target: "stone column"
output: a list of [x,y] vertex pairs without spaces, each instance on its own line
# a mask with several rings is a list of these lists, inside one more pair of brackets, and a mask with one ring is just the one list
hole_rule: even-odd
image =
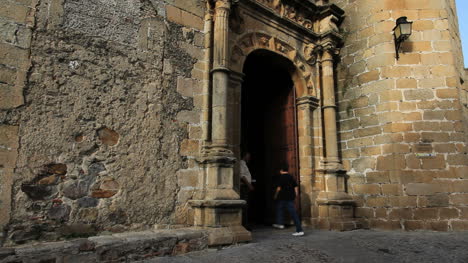
[[312,216],[313,201],[315,201],[316,197],[313,192],[314,184],[314,140],[313,127],[314,129],[313,120],[313,112],[319,107],[319,100],[315,97],[306,95],[296,99],[297,113],[298,137],[299,144],[300,172],[299,171],[301,186],[301,217],[305,224],[309,224]]
[[215,2],[215,16],[214,39],[214,43],[213,56],[214,60],[212,72],[213,76],[212,121],[212,144],[222,148],[227,147],[228,131],[227,114],[229,76],[228,63],[228,23],[231,4],[229,0],[219,0]]
[[322,228],[337,230],[346,230],[358,228],[357,223],[354,219],[354,202],[350,196],[346,193],[346,184],[345,180],[346,172],[342,168],[338,153],[338,143],[336,117],[335,88],[334,77],[334,55],[338,52],[333,47],[327,46],[323,52],[321,61],[322,71],[321,77],[322,83],[322,105],[324,122],[325,153],[325,157],[322,163],[322,167],[318,171],[319,175],[323,177],[324,183],[324,187],[318,196],[317,201],[319,208],[318,226]]
[[234,167],[236,160],[230,145],[230,129],[232,129],[232,115],[229,111],[229,91],[230,71],[228,67],[228,39],[229,29],[228,24],[231,5],[230,0],[214,0],[214,25],[213,48],[212,90],[211,143],[204,146],[199,162],[204,169],[198,183],[201,190],[189,202],[194,210],[194,226],[213,228],[208,237],[210,245],[218,245],[229,244],[251,240],[251,234],[241,225],[242,217],[242,207],[246,202],[239,199],[239,195],[234,189]]
[[336,112],[334,74],[334,64],[333,55],[330,50],[325,50],[322,56],[322,71],[323,101],[322,107],[323,111],[324,121],[325,153],[325,157],[324,164],[326,168],[341,169],[341,164],[338,155],[337,125],[336,122]]

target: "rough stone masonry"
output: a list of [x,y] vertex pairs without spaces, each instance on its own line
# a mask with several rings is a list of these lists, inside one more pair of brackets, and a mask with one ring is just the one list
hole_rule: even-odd
[[[312,0],[306,1],[311,15],[310,26],[290,11],[301,2],[292,0],[273,1],[247,0],[243,1],[163,0],[114,1],[96,0],[3,0],[0,9],[0,219],[2,247],[41,241],[53,241],[162,227],[189,227],[195,224],[194,218],[208,219],[212,214],[197,214],[190,203],[207,183],[203,177],[209,173],[199,157],[214,147],[206,140],[205,129],[217,120],[206,116],[210,112],[207,86],[212,84],[211,68],[209,18],[214,4],[232,3],[226,35],[230,55],[234,40],[247,36],[273,35],[262,48],[281,54],[303,56],[306,51],[283,43],[304,44],[276,28],[289,26],[319,39],[331,30],[337,45],[332,58],[325,59],[322,47],[313,49],[317,59],[305,68],[312,72],[297,75],[299,79],[307,75],[306,89],[317,89],[306,98],[314,103],[311,115],[302,114],[305,106],[298,106],[300,151],[304,223],[313,227],[333,229],[329,219],[327,225],[320,224],[320,218],[335,218],[339,224],[345,212],[333,214],[335,207],[328,202],[319,209],[317,196],[330,190],[330,184],[321,173],[321,163],[327,156],[324,122],[322,88],[326,83],[336,90],[338,155],[336,161],[347,180],[340,186],[351,199],[346,217],[352,217],[356,226],[384,229],[455,231],[468,229],[468,89],[462,57],[454,0]],[[413,21],[413,34],[403,45],[400,59],[396,61],[392,31],[396,19],[402,15]],[[270,17],[263,25],[241,10],[252,10],[253,5]],[[220,205],[233,216],[222,226],[239,224],[232,199]],[[314,10],[328,10],[343,18],[323,17]],[[240,133],[234,124],[226,128],[230,137]],[[219,243],[234,243],[237,239],[226,234]],[[332,74],[324,85],[320,74],[332,70]],[[232,159],[238,158],[238,145],[234,144]],[[229,90],[229,105],[237,103]],[[226,182],[235,190],[239,182]]]

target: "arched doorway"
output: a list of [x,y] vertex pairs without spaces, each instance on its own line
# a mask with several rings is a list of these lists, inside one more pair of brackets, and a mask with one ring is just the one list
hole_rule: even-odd
[[[274,203],[273,196],[275,183],[281,164],[286,162],[289,166],[289,171],[297,181],[299,186],[299,165],[297,141],[296,94],[293,81],[291,76],[295,69],[293,63],[286,58],[270,51],[260,49],[253,52],[248,56],[244,64],[243,71],[245,75],[241,93],[241,148],[251,153],[253,158],[249,166],[253,175],[255,191],[250,195],[249,206],[249,222],[257,224],[270,224],[274,222]],[[299,199],[297,197],[297,208],[300,208]]]

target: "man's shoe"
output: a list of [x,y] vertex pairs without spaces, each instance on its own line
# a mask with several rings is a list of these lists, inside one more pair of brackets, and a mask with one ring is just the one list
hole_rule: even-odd
[[304,232],[296,232],[291,235],[295,236],[304,236]]
[[276,224],[271,225],[275,228],[282,229],[284,229],[284,225]]

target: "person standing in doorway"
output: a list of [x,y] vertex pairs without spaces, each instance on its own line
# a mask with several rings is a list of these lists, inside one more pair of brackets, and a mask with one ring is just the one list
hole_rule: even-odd
[[243,207],[242,216],[242,223],[246,229],[250,231],[251,229],[249,225],[248,218],[248,211],[249,199],[250,193],[254,191],[254,188],[252,184],[252,178],[251,174],[247,165],[250,161],[251,160],[251,156],[249,152],[244,152],[241,157],[242,157],[240,161],[240,169],[241,187],[240,191],[241,199],[246,201],[246,205]]
[[299,193],[299,188],[296,182],[292,176],[288,173],[289,166],[286,164],[282,164],[280,170],[280,175],[275,192],[274,198],[277,202],[276,207],[276,224],[272,224],[274,228],[284,229],[284,220],[283,216],[284,208],[287,209],[294,222],[296,228],[296,232],[291,235],[296,236],[303,236],[304,234],[299,217],[297,213],[294,205],[294,201],[296,197]]

